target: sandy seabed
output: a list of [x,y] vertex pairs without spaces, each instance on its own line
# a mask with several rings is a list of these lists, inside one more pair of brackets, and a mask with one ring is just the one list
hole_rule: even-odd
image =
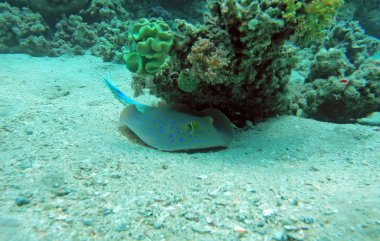
[[[228,149],[209,152],[187,153],[172,153],[157,151],[127,138],[118,128],[118,116],[123,107],[112,95],[102,82],[100,75],[107,77],[132,97],[131,76],[123,65],[102,62],[99,58],[89,56],[49,58],[37,58],[24,55],[0,55],[0,241],[37,240],[279,240],[353,241],[380,240],[380,128],[350,124],[341,125],[288,116],[274,118],[245,130],[237,130],[234,141]],[[141,102],[152,105],[156,99],[147,95],[137,99]]]

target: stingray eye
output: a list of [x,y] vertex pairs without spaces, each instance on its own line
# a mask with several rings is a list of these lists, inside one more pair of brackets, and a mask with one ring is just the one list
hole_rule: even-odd
[[191,122],[193,129],[195,129],[199,128],[200,124],[198,121],[193,121]]
[[194,130],[193,129],[192,122],[190,122],[186,124],[186,129],[190,131]]
[[195,130],[199,129],[200,123],[197,121],[191,121],[187,123],[186,126],[187,130],[189,130],[192,134]]

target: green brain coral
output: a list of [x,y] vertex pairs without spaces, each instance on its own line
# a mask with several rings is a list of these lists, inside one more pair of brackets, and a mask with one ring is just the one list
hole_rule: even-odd
[[190,93],[196,90],[198,86],[198,84],[196,81],[196,80],[192,74],[188,69],[185,69],[181,71],[178,77],[177,83],[179,88],[183,91],[187,93]]
[[145,76],[153,75],[160,71],[165,62],[165,59],[173,43],[173,35],[168,25],[164,21],[157,19],[150,20],[143,18],[134,23],[130,28],[129,33],[129,50],[131,51],[123,56],[124,61],[127,67],[131,72]]

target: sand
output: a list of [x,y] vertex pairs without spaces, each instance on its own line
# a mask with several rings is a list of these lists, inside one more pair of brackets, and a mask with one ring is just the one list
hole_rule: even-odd
[[[37,58],[24,55],[0,55],[0,240],[308,240],[329,241],[380,240],[380,128],[355,124],[335,124],[289,116],[277,117],[248,129],[237,130],[235,139],[229,148],[212,152],[178,153],[161,152],[140,144],[124,135],[118,128],[118,116],[123,107],[102,83],[100,75],[107,77],[132,97],[131,78],[124,65],[104,63],[98,58],[90,56],[47,58]],[[137,99],[146,104],[155,104],[156,98],[146,95]]]

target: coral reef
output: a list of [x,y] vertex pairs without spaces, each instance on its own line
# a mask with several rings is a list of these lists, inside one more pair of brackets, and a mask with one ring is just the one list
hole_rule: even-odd
[[[57,56],[63,54],[82,54],[86,52],[102,57],[106,61],[123,62],[123,55],[129,69],[135,73],[133,85],[136,95],[143,93],[143,89],[149,89],[151,93],[166,101],[185,104],[194,109],[217,108],[224,112],[240,127],[247,120],[258,121],[274,115],[285,113],[303,114],[316,119],[339,122],[349,122],[375,111],[379,111],[379,59],[369,57],[379,50],[379,40],[366,35],[357,22],[351,22],[352,17],[358,19],[370,35],[379,36],[378,17],[379,2],[372,0],[347,0],[345,5],[342,0],[248,0],[212,0],[208,2],[204,11],[205,1],[201,0],[186,1],[150,0],[79,0],[10,0],[0,3],[0,53],[20,52],[38,56]],[[142,39],[134,38],[139,30],[129,33],[139,17],[162,18],[172,30],[173,39],[164,52],[153,48],[157,33]],[[146,55],[155,55],[161,52],[153,67],[147,68],[149,60]],[[359,11],[359,5],[366,10]],[[199,18],[202,14],[203,23]]]
[[350,22],[348,23],[340,23],[335,26],[324,46],[317,52],[312,63],[311,68],[302,92],[306,102],[304,111],[309,116],[320,120],[338,122],[352,122],[373,112],[380,110],[380,59],[368,58],[380,50],[380,41],[365,35],[357,22]]
[[323,47],[319,50],[315,56],[310,73],[307,78],[308,81],[311,81],[315,79],[322,78],[327,78],[331,76],[341,76],[343,79],[345,75],[346,76],[351,75],[354,70],[355,70],[355,66],[352,64],[350,62],[346,55],[340,49],[332,47],[328,49]]
[[226,80],[220,77],[220,73],[227,67],[228,61],[227,56],[227,52],[220,48],[216,48],[215,44],[208,39],[199,38],[193,45],[189,54],[187,57],[187,61],[192,65],[192,72],[196,72],[198,79],[204,80],[206,83],[211,84],[224,83]]
[[175,1],[169,0],[126,0],[126,9],[130,12],[136,13],[135,18],[161,18],[166,21],[172,21],[175,19],[185,19],[190,22],[199,22],[202,18],[203,13],[206,0],[179,0]]
[[[291,34],[286,27],[285,22],[281,17],[282,13],[277,4],[264,1],[239,1],[225,0],[209,2],[208,7],[209,11],[205,15],[204,24],[196,27],[184,21],[177,21],[174,28],[175,36],[173,50],[167,68],[155,75],[153,79],[148,79],[144,82],[144,86],[150,89],[151,93],[161,97],[168,102],[183,103],[195,109],[201,109],[212,106],[221,110],[225,113],[238,125],[243,125],[246,120],[257,120],[288,111],[287,84],[290,71],[294,63],[293,58],[293,45],[286,41]],[[187,68],[197,83],[197,89],[189,93],[180,89],[178,78],[180,72]],[[134,85],[141,87],[141,78],[137,78],[139,83]]]
[[49,32],[49,27],[40,15],[31,11],[27,8],[20,10],[19,8],[13,7],[6,3],[0,3],[0,52],[6,52],[11,53],[18,52],[22,52],[39,56],[47,54],[47,47],[49,43],[47,39]]
[[359,118],[366,116],[372,112],[380,110],[380,78],[380,61],[371,60],[361,65],[359,69],[345,79],[332,76],[326,79],[316,79],[311,83],[306,84],[304,88],[305,93],[304,94],[307,100],[307,108],[304,110],[307,112],[308,116],[319,120],[336,122],[341,123],[354,122]]
[[328,37],[324,40],[324,46],[328,48],[334,47],[342,50],[350,61],[357,66],[358,66],[375,53],[379,48],[379,40],[370,36],[366,35],[364,31],[361,27],[358,22],[354,21],[348,22],[338,22],[330,32]]
[[286,6],[282,13],[282,17],[286,20],[288,27],[292,29],[295,33],[293,39],[295,41],[300,45],[307,46],[314,43],[318,43],[327,33],[326,29],[331,26],[338,11],[342,6],[344,2],[343,0],[316,0],[310,1],[288,0],[283,0],[282,3]]
[[352,14],[354,19],[355,20],[359,21],[361,26],[364,28],[366,33],[370,35],[375,37],[380,38],[380,1],[376,0],[346,0],[348,5],[351,7]]
[[[378,60],[368,60],[379,48],[379,41],[367,36],[356,22],[344,22],[337,24],[332,20],[344,1],[334,0],[298,1],[294,0],[272,1],[246,1],[216,0],[209,2],[203,25],[194,26],[184,21],[177,20],[175,26],[175,37],[171,59],[163,70],[150,79],[144,79],[136,76],[134,85],[140,94],[142,89],[147,88],[154,94],[169,102],[183,103],[195,109],[200,109],[211,106],[222,110],[238,125],[243,125],[246,120],[258,120],[282,113],[302,114],[318,119],[339,122],[349,122],[379,109],[378,68]],[[303,47],[310,46],[311,59],[309,64],[304,65],[304,76],[299,76],[300,81],[289,82],[289,76],[292,70],[302,59],[294,57],[303,49],[287,40],[292,40]],[[191,80],[191,88],[184,87],[184,80]]]
[[[113,60],[117,61],[121,61],[122,57],[122,46],[126,45],[128,38],[127,28],[128,20],[122,21],[114,17],[110,21],[91,22],[90,12],[83,12],[83,17],[76,15],[64,16],[55,23],[53,29],[39,13],[34,12],[20,3],[22,8],[13,7],[6,3],[0,3],[0,23],[0,52],[5,53],[12,53],[21,52],[30,54],[36,56],[48,55],[49,56],[58,56],[65,53],[82,54],[88,50],[94,55],[101,56],[104,60],[109,61]],[[118,11],[121,18],[126,18],[127,12]],[[113,0],[113,6],[119,9],[121,2],[117,4]],[[96,4],[96,0],[91,3]]]
[[105,22],[111,22],[115,18],[121,21],[126,21],[129,17],[130,19],[132,14],[128,12],[125,8],[127,0],[115,0],[111,1],[103,0],[91,0],[89,7],[83,10],[81,15],[85,21],[90,24],[96,22],[94,23]]
[[50,24],[54,24],[54,19],[60,18],[62,14],[69,15],[73,13],[75,13],[84,8],[89,2],[89,0],[27,0],[27,2],[31,9],[32,9],[36,11],[41,14],[44,18],[46,18],[48,23]]
[[175,8],[175,4],[169,1],[152,0],[135,2],[130,0],[82,0],[78,1],[68,0],[9,0],[0,3],[0,37],[0,53],[12,53],[19,52],[39,56],[43,55],[56,56],[63,54],[81,54],[88,52],[101,57],[106,61],[122,62],[122,57],[125,52],[128,39],[128,26],[137,17],[155,16],[159,17],[168,16],[168,21],[172,22],[174,18],[179,17],[196,21],[196,16],[201,16],[200,12],[202,8],[203,0],[183,1],[180,6],[180,10],[168,13],[167,8]]

